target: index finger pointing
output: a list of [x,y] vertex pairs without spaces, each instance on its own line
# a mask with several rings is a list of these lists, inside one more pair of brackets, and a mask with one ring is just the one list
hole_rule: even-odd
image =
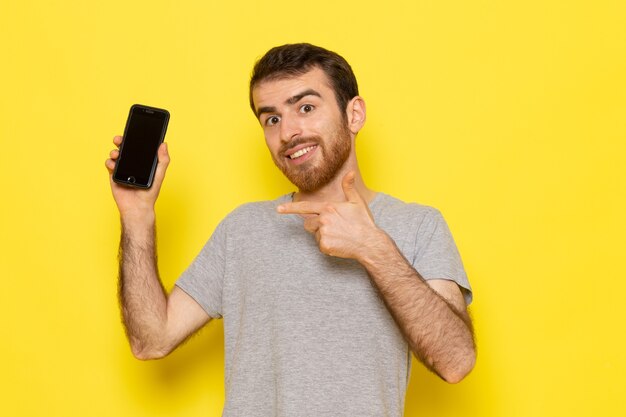
[[285,203],[277,206],[277,211],[282,214],[320,214],[325,206],[327,206],[327,203],[311,202],[306,201],[304,202],[297,202]]

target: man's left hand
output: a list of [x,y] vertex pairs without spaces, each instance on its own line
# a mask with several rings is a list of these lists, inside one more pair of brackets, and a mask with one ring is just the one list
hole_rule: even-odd
[[310,201],[285,203],[278,206],[277,211],[282,214],[300,214],[305,218],[304,229],[314,235],[322,253],[332,256],[344,258],[361,259],[366,253],[368,249],[379,246],[385,240],[386,234],[376,226],[373,217],[365,200],[355,188],[355,173],[352,171],[345,175],[342,181],[342,187],[347,201],[343,202],[308,202]]

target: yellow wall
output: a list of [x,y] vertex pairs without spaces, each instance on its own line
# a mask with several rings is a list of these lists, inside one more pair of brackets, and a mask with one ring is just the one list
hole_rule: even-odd
[[0,7],[0,176],[2,183],[0,226],[1,414],[12,416],[219,416],[223,400],[222,323],[216,322],[166,360],[144,363],[132,359],[121,327],[116,298],[116,255],[119,227],[104,165],[113,135],[122,133],[129,106],[135,102],[168,108],[172,116],[167,138],[173,160],[158,206],[160,268],[166,286],[170,288],[224,215],[244,201],[273,198],[292,189],[273,165],[247,101],[247,82],[253,61],[274,45],[305,40],[338,51],[352,63],[368,106],[368,122],[357,142],[366,181],[377,190],[440,208],[451,226],[476,294],[472,309],[478,333],[479,361],[473,373],[458,386],[448,386],[415,365],[407,397],[407,416],[620,416],[625,415],[624,323],[626,202],[626,4],[622,1],[424,1],[379,2],[322,0],[313,2],[133,1],[4,1]]

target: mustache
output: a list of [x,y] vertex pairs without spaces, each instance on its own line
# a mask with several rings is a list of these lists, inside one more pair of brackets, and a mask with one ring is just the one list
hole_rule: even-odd
[[299,137],[289,142],[282,145],[279,149],[279,154],[285,154],[288,150],[305,143],[309,143],[313,142],[318,146],[321,141],[318,136],[310,136],[308,137]]

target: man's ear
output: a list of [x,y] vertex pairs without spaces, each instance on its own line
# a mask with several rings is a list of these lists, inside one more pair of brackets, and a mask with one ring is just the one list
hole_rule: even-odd
[[351,132],[355,135],[360,131],[364,124],[366,119],[366,107],[363,98],[359,96],[356,96],[349,101],[346,109],[347,115],[348,126]]

